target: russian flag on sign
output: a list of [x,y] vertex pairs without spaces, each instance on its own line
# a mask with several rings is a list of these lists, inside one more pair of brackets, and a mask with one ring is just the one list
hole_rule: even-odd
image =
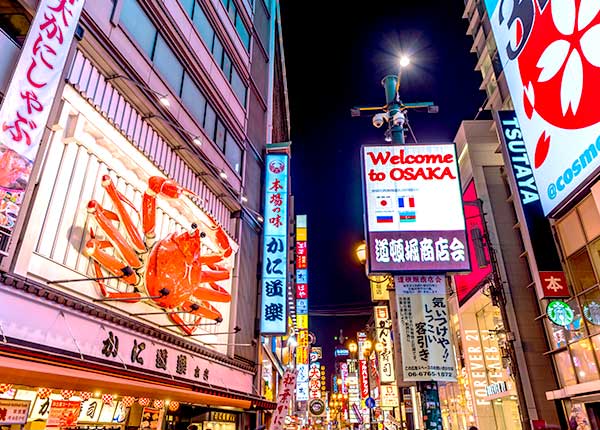
[[376,219],[377,223],[393,223],[393,216],[377,216]]
[[404,207],[413,208],[415,207],[414,197],[412,196],[403,196],[398,198],[398,204],[400,208],[406,208]]

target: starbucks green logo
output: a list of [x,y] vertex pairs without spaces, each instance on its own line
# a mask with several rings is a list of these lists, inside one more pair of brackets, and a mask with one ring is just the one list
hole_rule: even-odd
[[557,325],[562,326],[567,326],[573,322],[574,318],[574,312],[570,305],[563,301],[559,300],[554,300],[549,303],[546,310],[547,315],[550,321]]
[[584,304],[583,309],[583,313],[586,319],[591,323],[595,325],[600,325],[600,303],[593,301],[591,301]]

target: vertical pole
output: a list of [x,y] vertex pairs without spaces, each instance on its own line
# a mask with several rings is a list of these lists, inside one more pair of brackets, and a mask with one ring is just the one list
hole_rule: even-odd
[[[386,101],[389,119],[389,130],[391,134],[391,143],[400,144],[405,144],[403,125],[405,121],[404,113],[401,111],[400,100],[398,92],[400,75],[388,75],[383,78],[382,83],[385,91]],[[441,407],[439,399],[438,385],[436,381],[427,381],[417,383],[417,388],[421,395],[421,407],[424,420],[425,430],[443,430],[441,411]],[[392,315],[394,323],[394,327],[398,327],[396,311]],[[397,371],[397,375],[402,376],[401,366],[397,366]],[[394,293],[390,295],[390,301],[395,300],[395,289]],[[414,409],[418,405],[413,405]],[[415,427],[418,425],[415,421]]]

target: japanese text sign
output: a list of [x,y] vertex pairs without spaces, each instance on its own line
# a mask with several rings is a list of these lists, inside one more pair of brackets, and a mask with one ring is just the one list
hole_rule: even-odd
[[80,413],[81,401],[52,400],[48,417],[46,424],[46,428],[49,429],[69,427],[75,426],[77,422],[77,419]]
[[361,358],[358,363],[359,363],[359,371],[360,391],[361,399],[366,399],[369,395],[369,385],[367,360]]
[[396,289],[398,305],[398,316],[404,381],[456,381],[456,370],[450,335],[446,294],[445,278],[441,276],[407,276],[396,276]]
[[288,202],[288,156],[283,154],[267,154],[266,161],[265,201],[263,257],[262,284],[261,332],[271,334],[285,334],[287,330],[286,324],[287,306],[286,300],[287,292],[287,266],[288,248],[287,244],[288,216],[287,210]]
[[444,272],[468,271],[470,267],[468,255],[459,174],[454,144],[430,144],[407,145],[362,146],[362,159],[366,221],[365,225],[369,251],[368,262],[369,273]]
[[389,385],[381,385],[381,404],[382,408],[390,408],[399,407],[399,402],[398,387],[394,383]]
[[26,425],[29,411],[30,401],[26,400],[0,400],[0,425],[22,424]]
[[36,14],[23,47],[14,72],[0,109],[0,175],[1,207],[10,207],[0,217],[0,225],[9,228],[14,227],[23,196],[51,109],[83,6],[85,0],[40,0]]
[[597,96],[600,85],[600,72],[597,59],[598,40],[597,33],[600,16],[597,6],[587,8],[588,2],[549,0],[486,0],[486,5],[503,70],[521,130],[520,135],[532,164],[533,175],[545,214],[550,213],[592,177],[600,166],[600,112],[597,108]]
[[387,306],[376,306],[374,309],[374,315],[376,339],[383,347],[382,351],[378,353],[379,371],[380,379],[382,383],[391,383],[395,381],[392,332],[392,321]]
[[570,296],[569,287],[568,289],[565,273],[561,271],[554,272],[539,272],[543,293],[543,297],[565,298]]
[[273,412],[270,429],[273,430],[282,430],[284,425],[284,420],[288,413],[290,402],[293,398],[293,392],[296,382],[296,376],[295,372],[288,370],[285,373],[282,379],[281,385],[277,401],[277,406],[274,412]]
[[307,401],[309,398],[309,364],[297,364],[296,369],[297,369],[296,392],[296,401]]

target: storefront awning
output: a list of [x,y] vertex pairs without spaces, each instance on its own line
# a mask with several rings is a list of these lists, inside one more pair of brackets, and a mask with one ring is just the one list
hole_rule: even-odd
[[146,397],[178,401],[184,403],[218,406],[234,407],[248,410],[265,409],[274,409],[276,405],[258,397],[229,392],[215,388],[208,388],[183,384],[178,384],[175,380],[172,385],[161,381],[151,381],[125,375],[117,375],[109,369],[87,369],[66,360],[54,360],[49,357],[29,357],[25,359],[20,358],[18,353],[0,345],[0,382],[35,387],[45,387],[86,391],[100,391],[104,393],[113,393],[123,396]]

